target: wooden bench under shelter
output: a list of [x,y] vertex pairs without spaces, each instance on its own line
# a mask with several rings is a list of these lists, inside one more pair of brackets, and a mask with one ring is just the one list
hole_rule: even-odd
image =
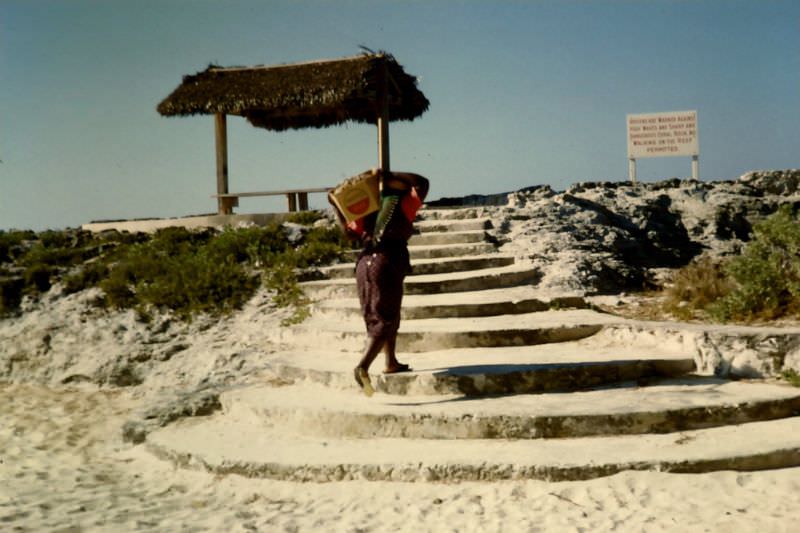
[[279,191],[266,191],[254,192],[232,193],[212,195],[212,197],[218,198],[224,204],[224,210],[230,214],[233,208],[238,206],[238,199],[242,197],[252,197],[282,195],[287,196],[287,206],[289,212],[302,211],[308,210],[308,193],[326,193],[332,189],[331,187],[298,189]]
[[308,193],[328,192],[331,187],[317,188],[295,188],[284,190],[234,193],[229,191],[227,134],[227,115],[242,116],[255,127],[276,131],[313,127],[318,128],[353,122],[376,124],[378,131],[378,167],[385,171],[390,171],[388,123],[395,120],[414,120],[428,109],[429,101],[417,87],[416,77],[407,74],[391,54],[379,52],[338,59],[269,66],[237,67],[210,66],[204,71],[185,76],[181,84],[156,107],[162,116],[214,115],[215,122],[217,192],[213,197],[217,198],[219,214],[231,214],[242,197],[287,195],[289,211],[308,209]]

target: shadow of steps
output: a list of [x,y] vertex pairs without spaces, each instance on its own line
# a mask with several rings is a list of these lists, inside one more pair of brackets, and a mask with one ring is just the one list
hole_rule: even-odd
[[[483,255],[496,252],[496,248],[492,243],[486,242],[480,242],[476,243],[456,244],[428,245],[409,246],[409,253],[411,260],[468,256]],[[344,255],[348,261],[355,261],[361,250],[351,250]]]
[[439,371],[379,376],[376,385],[377,390],[391,394],[404,395],[410,392],[428,394],[462,394],[466,396],[478,396],[504,394],[525,394],[561,391],[572,391],[629,381],[646,381],[651,379],[684,375],[695,370],[695,362],[690,358],[679,360],[668,359],[662,360],[612,361],[597,363],[581,363],[550,365],[527,364],[506,366],[489,364],[444,369]]
[[[582,339],[598,333],[602,328],[602,324],[564,324],[566,325],[532,328],[515,328],[511,326],[504,329],[468,331],[399,331],[397,338],[397,350],[408,352],[423,352],[453,348],[532,346],[538,344],[559,343]],[[291,342],[299,347],[316,348],[320,346],[328,346],[331,350],[346,351],[358,351],[363,344],[366,335],[363,331],[347,330],[318,330],[311,326],[303,325],[295,328],[295,332],[282,335],[279,340],[284,343]]]
[[[439,274],[415,275],[408,276],[404,283],[404,292],[409,295],[422,294],[433,294],[491,289],[538,283],[541,278],[541,273],[538,269],[525,266],[510,265],[501,267]],[[313,299],[338,297],[339,298],[353,298],[358,297],[355,278],[343,279],[321,280],[300,283],[301,287],[306,294]]]
[[[588,310],[565,310],[483,317],[408,320],[401,322],[397,340],[397,350],[408,352],[422,352],[452,348],[526,346],[548,343],[559,343],[581,339],[595,334],[605,326],[627,323],[625,319]],[[299,325],[267,333],[279,344],[289,344],[312,349],[324,346],[331,350],[348,351],[358,351],[362,348],[365,337],[364,323],[359,320],[327,320],[321,317],[313,317]]]
[[504,329],[465,331],[458,332],[448,331],[407,331],[399,333],[397,339],[397,348],[402,351],[421,352],[432,350],[453,348],[512,346],[528,346],[537,344],[556,343],[581,339],[594,335],[602,329],[602,325],[598,324],[563,324],[565,325],[536,328],[516,328],[512,326]]
[[[582,296],[568,295],[555,295],[537,290],[529,285],[508,288],[427,295],[409,295],[404,297],[401,313],[402,320],[436,318],[459,318],[521,314],[552,310],[587,309],[591,306]],[[328,317],[332,319],[351,320],[361,319],[360,303],[357,298],[322,299],[314,304],[313,311],[316,316]]]
[[494,227],[491,218],[472,218],[460,220],[416,220],[413,225],[420,233],[437,232],[454,232],[475,231],[492,229]]
[[422,223],[440,223],[448,225],[457,223],[461,221],[478,220],[484,218],[485,209],[481,207],[469,207],[471,206],[458,207],[454,206],[450,207],[432,207],[424,206],[420,211],[414,225]]
[[500,439],[539,439],[670,433],[792,417],[800,408],[800,390],[775,384],[747,384],[707,378],[688,377],[680,380],[664,380],[644,388],[633,385],[581,392],[507,396],[467,399],[462,396],[391,396],[379,394],[368,400],[355,391],[334,390],[320,385],[306,384],[284,387],[253,387],[223,393],[220,398],[226,416],[249,417],[283,428],[290,434],[320,437],[345,438]]
[[180,466],[201,469],[217,474],[229,474],[294,481],[324,482],[350,480],[426,482],[435,481],[459,482],[534,479],[554,481],[591,479],[628,470],[692,473],[732,470],[748,471],[800,466],[800,417],[672,433],[555,439],[474,439],[452,440],[375,438],[371,439],[317,439],[287,435],[283,430],[255,422],[252,417],[214,416],[204,419],[186,419],[150,434],[146,443],[147,449],[159,457]]
[[[515,264],[515,258],[511,256],[493,254],[482,256],[470,256],[449,258],[441,258],[413,261],[412,266],[414,275],[424,275],[441,274],[503,267]],[[317,279],[354,279],[355,262],[352,262],[314,269],[305,275],[311,279],[316,279],[311,276],[317,276]]]
[[[389,375],[373,374],[373,385],[377,391],[393,395],[460,395],[472,397],[509,394],[532,394],[581,390],[628,381],[645,382],[654,379],[682,376],[695,371],[695,364],[692,358],[679,359],[661,359],[555,364],[522,364],[508,365],[487,363],[483,365],[450,367],[431,371],[421,370],[408,373]],[[351,369],[345,372],[335,372],[302,368],[287,364],[275,363],[272,368],[284,379],[316,382],[337,388],[353,390],[355,386]],[[351,359],[350,364],[354,367],[358,357]]]
[[[484,396],[498,394],[521,394],[581,390],[626,381],[645,383],[654,379],[683,376],[694,371],[695,365],[693,358],[681,353],[654,350],[648,354],[622,348],[594,348],[583,340],[551,346],[533,346],[453,349],[412,354],[400,352],[399,359],[411,365],[415,372],[387,375],[380,374],[381,361],[377,361],[371,373],[373,384],[378,391],[395,395],[441,395]],[[303,381],[349,391],[357,389],[353,379],[353,368],[360,357],[359,352],[341,353],[305,350],[278,354],[270,364],[271,370],[281,380],[292,382]]]
[[484,230],[470,231],[453,231],[449,230],[444,232],[425,232],[413,235],[408,242],[409,247],[414,246],[424,246],[473,243],[488,242],[488,235]]

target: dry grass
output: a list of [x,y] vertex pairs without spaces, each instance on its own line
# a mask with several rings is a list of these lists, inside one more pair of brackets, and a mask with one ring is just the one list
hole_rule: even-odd
[[721,262],[707,256],[703,256],[675,272],[670,282],[664,289],[663,307],[665,312],[677,318],[684,320],[695,318],[705,315],[704,311],[709,305],[730,293],[734,287],[734,283],[726,273]]

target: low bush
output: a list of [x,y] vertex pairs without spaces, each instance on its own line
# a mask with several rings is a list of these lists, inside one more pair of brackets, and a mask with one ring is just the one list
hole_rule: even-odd
[[775,213],[754,227],[752,238],[745,246],[741,255],[720,263],[707,258],[701,259],[674,273],[671,285],[665,290],[665,309],[681,318],[689,318],[697,311],[704,311],[713,319],[720,322],[737,321],[769,320],[787,316],[800,316],[800,215],[790,206],[784,206]]
[[791,385],[795,387],[800,387],[800,375],[796,370],[792,369],[787,369],[782,371],[780,375],[786,381]]
[[100,282],[108,277],[109,273],[109,265],[104,261],[89,261],[63,278],[65,294],[73,294],[92,287],[98,286]]
[[221,254],[211,246],[212,236],[206,232],[193,233],[180,228],[156,233],[151,241],[132,245],[121,251],[105,277],[98,282],[105,294],[107,305],[117,308],[135,307],[144,313],[149,306],[160,309],[170,309],[182,318],[189,318],[194,314],[202,312],[218,313],[230,311],[238,307],[252,295],[258,284],[257,277],[246,272],[244,266],[236,260],[236,255]]
[[791,315],[797,316],[800,312],[800,216],[789,206],[784,206],[775,213],[754,227],[753,237],[743,251],[742,255],[731,260],[726,267],[727,274],[733,279],[735,286],[731,292],[708,307],[712,316],[720,321],[737,320],[771,319]]
[[25,269],[23,276],[25,286],[28,291],[34,293],[43,293],[48,291],[51,286],[51,279],[57,272],[57,267],[46,264],[34,264]]
[[217,234],[189,232],[175,229],[155,235],[152,241],[131,246],[100,283],[106,295],[108,305],[120,308],[135,307],[143,312],[148,306],[170,309],[186,319],[199,312],[215,314],[229,312],[242,306],[262,283],[275,290],[275,305],[295,307],[290,323],[299,322],[308,315],[308,302],[298,285],[295,268],[328,263],[342,254],[345,242],[330,228],[307,228],[294,245],[289,239],[285,228],[277,223],[264,227],[228,229]]
[[317,221],[325,217],[322,211],[314,210],[309,210],[307,211],[301,211],[293,213],[288,217],[288,222],[307,226],[311,226]]
[[209,243],[213,253],[221,257],[231,257],[240,263],[244,262],[254,267],[259,267],[276,255],[282,253],[291,247],[283,228],[280,224],[274,223],[264,227],[255,227],[231,229],[227,229],[219,234],[214,240]]
[[[13,265],[1,275],[0,313],[6,314],[18,307],[24,294],[34,295],[45,292],[57,281],[62,281],[65,293],[70,294],[98,285],[105,295],[98,302],[112,308],[136,308],[142,317],[148,316],[151,309],[170,309],[185,320],[200,312],[215,314],[229,312],[242,306],[262,283],[274,290],[276,305],[295,307],[289,322],[301,321],[308,313],[308,301],[299,288],[295,269],[326,264],[341,256],[347,245],[337,229],[328,226],[292,228],[291,237],[285,226],[276,223],[269,226],[229,229],[219,232],[212,230],[193,231],[177,227],[160,230],[153,235],[106,232],[94,235],[84,231],[44,232],[0,232],[0,263]],[[311,225],[322,216],[319,212],[295,214],[294,219]]]
[[13,312],[18,308],[21,302],[25,285],[24,280],[20,277],[4,276],[0,276],[0,316],[4,316]]
[[341,258],[343,254],[350,246],[342,233],[338,228],[331,226],[313,228],[306,234],[298,247],[293,250],[296,256],[295,267],[304,268],[329,264],[334,261]]
[[257,277],[248,274],[241,265],[230,258],[222,259],[208,253],[207,249],[201,248],[187,253],[180,253],[162,259],[157,270],[151,271],[149,276],[139,276],[133,291],[140,303],[148,304],[161,309],[166,308],[171,309],[184,318],[203,312],[214,314],[229,312],[238,308],[251,297],[258,285]]
[[309,316],[310,312],[309,308],[310,302],[299,286],[295,270],[288,264],[284,262],[278,262],[264,272],[264,282],[266,287],[274,291],[273,301],[277,307],[292,307],[292,314],[281,322],[285,326],[299,323]]
[[36,234],[32,231],[6,231],[0,230],[0,264],[13,261],[22,253],[24,249],[22,245],[27,241],[36,240]]

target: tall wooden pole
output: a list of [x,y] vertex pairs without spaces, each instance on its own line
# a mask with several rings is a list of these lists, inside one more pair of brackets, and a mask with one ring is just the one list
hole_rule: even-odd
[[[228,182],[228,164],[227,141],[226,114],[216,112],[215,117],[216,164],[217,184],[217,194],[220,195],[229,193]],[[232,210],[230,203],[224,198],[218,198],[218,214],[231,214]]]
[[388,88],[389,84],[388,75],[388,69],[384,58],[381,63],[378,81],[377,122],[378,132],[378,145],[379,167],[384,172],[390,172],[389,140],[389,101]]

